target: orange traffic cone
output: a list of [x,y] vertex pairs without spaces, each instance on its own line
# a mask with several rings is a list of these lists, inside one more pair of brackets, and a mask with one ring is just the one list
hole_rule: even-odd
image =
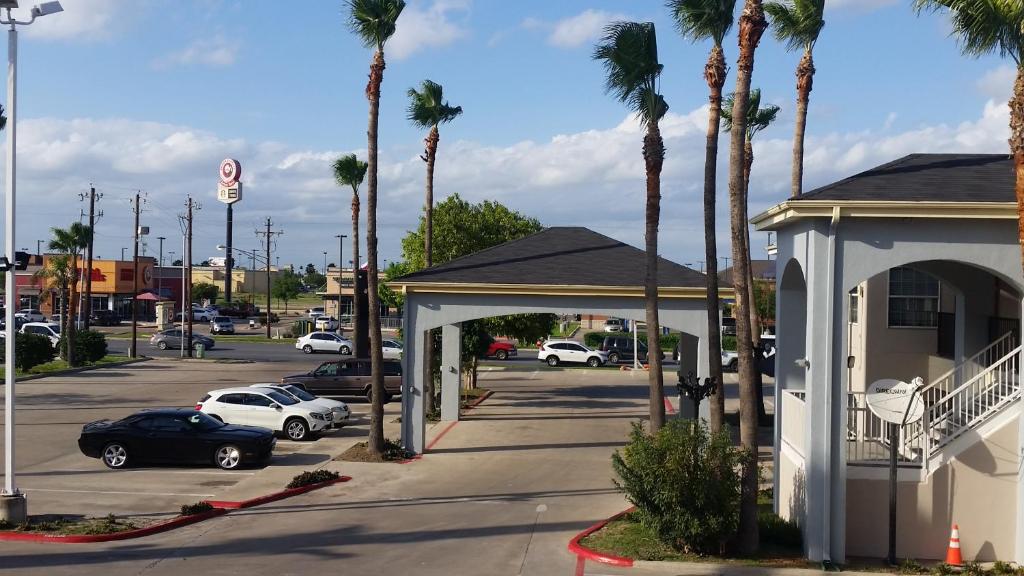
[[955,523],[952,527],[950,539],[949,541],[945,563],[952,566],[962,566],[963,564],[958,527]]

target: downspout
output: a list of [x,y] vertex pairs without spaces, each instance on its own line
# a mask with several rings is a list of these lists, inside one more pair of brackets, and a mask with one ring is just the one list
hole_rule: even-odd
[[823,431],[827,458],[824,470],[824,491],[828,505],[824,508],[822,549],[823,565],[827,567],[832,561],[831,551],[832,519],[832,458],[831,449],[834,423],[832,417],[833,395],[833,358],[835,286],[836,266],[836,254],[835,243],[841,215],[841,208],[834,206],[829,227],[827,262],[826,324],[829,331],[828,336],[825,340],[825,353],[822,364],[826,367],[825,405],[829,408],[828,424]]

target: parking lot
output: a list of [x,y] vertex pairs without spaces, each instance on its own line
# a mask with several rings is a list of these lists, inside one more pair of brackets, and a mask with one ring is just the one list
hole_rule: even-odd
[[[280,438],[269,467],[226,471],[209,466],[150,467],[142,466],[120,471],[108,470],[100,460],[81,455],[76,442],[83,424],[100,419],[118,419],[148,407],[190,407],[209,390],[278,380],[282,376],[308,370],[324,358],[299,356],[293,361],[266,363],[157,360],[132,365],[18,383],[16,464],[18,486],[29,496],[32,514],[145,515],[173,512],[183,504],[209,498],[239,500],[282,488],[293,475],[327,461],[330,456],[366,435],[369,405],[361,398],[343,398],[353,410],[353,426],[328,432],[315,441],[295,443]],[[397,424],[391,424],[401,410],[395,401],[385,407],[386,420],[397,436]]]

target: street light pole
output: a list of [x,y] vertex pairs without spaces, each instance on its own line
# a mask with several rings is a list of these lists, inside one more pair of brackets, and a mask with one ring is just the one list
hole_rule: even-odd
[[[0,494],[0,519],[13,524],[21,524],[27,520],[27,502],[24,494],[18,490],[15,480],[15,361],[14,313],[17,304],[16,283],[14,269],[5,273],[5,321],[10,337],[5,338],[5,420],[4,424],[5,438],[5,480],[3,490]],[[47,2],[32,8],[30,21],[18,22],[11,16],[11,7],[18,7],[16,2],[0,2],[0,7],[6,8],[6,19],[0,18],[0,24],[9,25],[8,44],[7,111],[8,115],[5,178],[5,255],[9,263],[15,262],[16,154],[17,101],[16,96],[17,52],[17,34],[16,25],[29,25],[38,17],[62,11],[59,1]]]
[[341,304],[342,294],[343,268],[344,257],[343,246],[343,242],[347,235],[340,234],[335,236],[339,239],[339,250],[338,273],[338,289],[337,312],[338,325],[341,326],[342,308]]

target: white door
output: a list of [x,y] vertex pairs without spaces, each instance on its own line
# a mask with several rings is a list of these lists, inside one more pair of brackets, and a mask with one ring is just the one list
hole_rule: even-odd
[[318,333],[311,334],[311,341],[315,350],[320,351],[336,352],[339,346],[338,342],[328,334]]
[[244,403],[243,394],[239,393],[222,394],[217,400],[218,405],[214,411],[210,411],[221,418],[226,423],[231,424],[244,425],[248,424],[248,410]]
[[276,404],[268,397],[261,394],[253,393],[247,393],[244,400],[248,415],[247,424],[251,426],[257,426],[277,430],[282,429],[279,425],[282,413],[272,406]]
[[577,362],[586,362],[588,353],[586,349],[577,344],[568,344],[567,347],[570,356],[566,361]]

